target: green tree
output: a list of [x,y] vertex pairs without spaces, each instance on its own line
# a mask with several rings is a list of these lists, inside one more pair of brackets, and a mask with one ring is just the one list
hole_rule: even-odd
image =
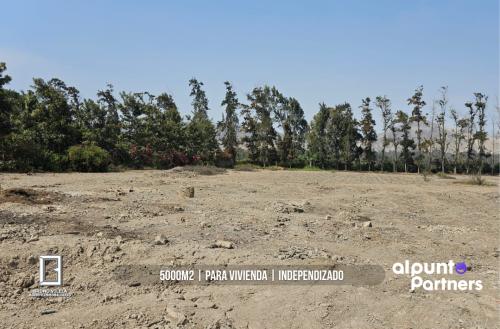
[[147,139],[147,126],[146,122],[147,114],[147,109],[151,104],[154,98],[148,93],[143,93],[121,92],[120,96],[122,100],[120,104],[120,112],[122,115],[122,132],[119,143],[123,149],[127,150],[127,161],[134,167],[139,168],[152,165],[152,151]]
[[0,160],[3,163],[0,165],[0,169],[4,166],[4,162],[8,160],[12,145],[8,137],[14,129],[14,123],[12,118],[14,109],[11,101],[10,96],[11,92],[3,87],[11,81],[11,77],[5,74],[6,68],[7,70],[5,62],[0,62]]
[[193,111],[193,119],[199,119],[200,117],[204,118],[208,118],[208,113],[209,109],[208,104],[208,99],[205,92],[202,88],[204,84],[200,81],[195,78],[189,79],[189,85],[191,88],[190,96],[193,97],[192,103]]
[[464,107],[468,108],[468,112],[469,118],[468,116],[467,121],[468,127],[467,125],[466,144],[466,173],[469,174],[471,170],[471,163],[474,159],[475,130],[477,110],[474,106],[473,102],[466,102]]
[[12,106],[9,101],[8,92],[9,91],[3,88],[7,84],[11,81],[11,77],[3,72],[7,70],[5,62],[0,62],[0,138],[2,138],[12,131],[13,125],[11,118],[12,110]]
[[103,133],[105,126],[105,118],[106,114],[105,109],[101,107],[98,103],[91,99],[85,99],[82,104],[78,109],[76,116],[76,122],[79,129],[82,135],[82,140],[84,143],[95,144],[102,147]]
[[225,106],[225,114],[223,114],[222,119],[217,126],[220,133],[221,138],[221,142],[223,146],[225,151],[231,155],[233,166],[236,162],[236,158],[238,143],[238,135],[237,137],[239,120],[238,117],[237,110],[240,105],[236,95],[230,82],[226,81],[225,84],[226,88],[226,92],[225,99],[222,101],[221,106]]
[[254,88],[252,92],[246,96],[250,104],[249,107],[253,113],[255,125],[255,146],[259,161],[261,165],[266,166],[277,161],[278,157],[276,147],[277,134],[273,125],[274,101],[272,93],[272,89],[268,86]]
[[482,174],[483,168],[484,159],[486,155],[485,148],[485,141],[488,139],[486,129],[486,119],[485,114],[488,97],[481,93],[474,93],[475,100],[474,103],[478,119],[478,129],[474,135],[474,139],[478,141],[478,153],[477,157],[478,167],[478,172],[479,176]]
[[343,132],[344,124],[344,116],[342,110],[346,107],[341,105],[337,105],[337,106],[329,108],[329,112],[328,120],[326,126],[326,153],[328,162],[338,170],[341,164],[341,151],[343,147],[343,143],[344,136]]
[[382,142],[381,161],[381,171],[385,170],[384,169],[385,159],[385,148],[389,145],[389,141],[387,137],[387,131],[390,127],[391,121],[392,120],[391,103],[389,99],[385,96],[376,96],[376,106],[381,110],[383,126],[383,138]]
[[453,140],[454,152],[454,174],[457,174],[457,168],[460,163],[460,152],[462,141],[466,140],[465,139],[465,133],[468,126],[468,120],[465,118],[460,118],[458,114],[455,109],[451,109],[451,118],[453,119],[454,125],[452,136]]
[[370,107],[370,98],[368,97],[362,100],[362,104],[360,107],[362,110],[362,119],[360,123],[361,129],[362,138],[361,139],[363,151],[363,155],[364,159],[368,165],[368,170],[371,171],[372,165],[376,159],[376,155],[373,149],[373,144],[377,139],[377,134],[374,127],[375,125],[375,121],[372,115],[372,110]]
[[99,145],[111,154],[112,161],[117,164],[123,161],[125,151],[119,143],[121,138],[121,131],[122,125],[119,114],[120,105],[113,94],[114,90],[112,85],[108,84],[106,89],[97,91],[97,102],[101,108],[105,112],[104,119],[104,127],[101,133]]
[[444,175],[445,171],[445,165],[446,153],[448,144],[447,139],[447,131],[445,123],[446,116],[448,103],[447,92],[447,87],[441,87],[440,91],[441,93],[441,97],[437,103],[439,107],[439,112],[436,118],[436,122],[438,130],[438,137],[436,142],[439,146],[440,153],[441,171]]
[[146,126],[146,132],[147,144],[150,145],[152,152],[152,159],[153,165],[157,168],[170,168],[174,166],[183,164],[187,161],[184,157],[186,145],[185,144],[185,134],[183,121],[172,96],[166,93],[163,93],[153,99],[152,105],[147,107]]
[[343,164],[345,170],[351,167],[352,163],[355,159],[359,159],[362,149],[358,147],[361,137],[358,130],[358,124],[353,115],[350,104],[344,103],[327,109],[329,111],[325,128],[324,145],[325,145],[327,161],[337,169]]
[[390,132],[391,130],[392,140],[391,138],[394,147],[393,162],[393,172],[397,172],[398,162],[398,156],[399,158],[398,151],[398,147],[400,143],[399,139],[398,138],[398,132],[399,132],[397,116],[396,116],[392,114],[391,115],[389,126]]
[[304,154],[305,149],[304,146],[306,133],[308,128],[308,124],[304,117],[304,112],[298,101],[294,98],[286,98],[273,87],[273,93],[275,105],[275,109],[274,114],[282,130],[282,134],[278,136],[278,146],[281,163],[290,166],[294,163],[298,163]]
[[208,100],[204,90],[202,89],[203,83],[194,78],[189,81],[189,85],[192,89],[190,94],[193,98],[192,104],[193,108],[193,113],[187,126],[188,152],[190,155],[196,159],[200,159],[204,162],[211,162],[214,160],[216,151],[218,148],[216,137],[216,128],[208,116],[209,107],[208,106]]
[[258,161],[257,138],[257,122],[255,116],[251,107],[247,105],[242,105],[241,113],[243,117],[242,128],[243,135],[241,139],[242,143],[244,144],[247,151],[249,160],[253,163],[257,163]]
[[425,113],[421,112],[426,103],[423,99],[423,86],[419,86],[415,91],[414,95],[407,100],[408,104],[413,106],[412,114],[410,118],[411,122],[415,122],[417,125],[416,135],[417,139],[417,172],[420,173],[421,162],[423,158],[422,151],[422,126],[427,124],[427,119]]
[[310,163],[310,167],[313,162],[317,165],[322,168],[326,167],[328,163],[328,156],[327,127],[328,121],[329,123],[330,109],[323,103],[318,104],[320,107],[319,112],[315,114],[311,123],[309,132],[307,135],[307,152]]
[[32,162],[33,167],[49,170],[60,170],[66,168],[66,151],[72,145],[78,144],[81,140],[81,136],[75,119],[79,104],[71,101],[78,97],[77,89],[69,87],[62,81],[58,79],[52,79],[47,82],[42,79],[34,79],[34,92],[28,94],[27,105],[26,109],[28,112],[26,115],[31,117],[29,125],[24,129],[30,129],[32,134],[33,142],[37,143],[41,152],[36,161]]
[[404,164],[405,172],[408,173],[408,167],[413,165],[413,152],[415,148],[414,140],[410,138],[411,123],[409,117],[405,112],[401,111],[397,111],[395,117],[399,127],[398,129],[401,134],[401,139],[400,143],[402,150],[400,156]]
[[342,128],[341,132],[342,148],[341,152],[342,156],[342,160],[344,164],[344,170],[350,169],[354,160],[359,158],[361,148],[358,147],[358,143],[361,139],[358,129],[358,122],[354,117],[351,108],[350,104],[347,103],[340,106],[335,107],[340,109],[342,116]]

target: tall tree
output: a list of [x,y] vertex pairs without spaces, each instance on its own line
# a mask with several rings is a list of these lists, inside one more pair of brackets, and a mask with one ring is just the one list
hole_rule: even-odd
[[407,100],[408,104],[409,105],[413,106],[412,114],[410,118],[411,122],[416,122],[417,126],[416,134],[417,140],[417,152],[418,150],[417,159],[417,172],[420,173],[421,162],[423,158],[422,153],[422,126],[427,124],[427,119],[425,113],[421,112],[426,103],[423,99],[423,86],[419,86],[415,91],[414,95]]
[[453,158],[454,164],[454,174],[457,174],[457,169],[460,164],[460,151],[462,142],[465,138],[465,132],[468,126],[468,120],[465,118],[460,118],[456,110],[452,108],[450,112],[454,123],[454,126],[452,134],[453,142],[453,150],[454,154]]
[[441,98],[436,102],[439,106],[439,112],[436,118],[436,122],[438,130],[437,144],[439,145],[440,157],[441,167],[441,171],[444,175],[445,171],[445,163],[447,147],[448,146],[447,139],[447,131],[445,123],[445,118],[446,120],[448,102],[447,93],[448,87],[441,87],[440,91],[441,93]]
[[350,104],[346,103],[346,104],[340,106],[341,112],[343,114],[342,121],[342,159],[344,163],[344,170],[350,169],[354,160],[359,157],[360,153],[360,148],[358,147],[358,143],[361,139],[361,136],[358,130],[358,122],[354,117],[351,108]]
[[189,79],[189,85],[191,88],[190,96],[193,97],[192,103],[193,111],[192,110],[193,116],[193,120],[197,120],[201,118],[208,118],[208,113],[209,109],[208,104],[208,99],[205,92],[202,88],[204,84],[200,81],[195,78]]
[[237,136],[239,120],[237,114],[237,110],[239,106],[239,102],[236,95],[230,82],[226,81],[225,84],[226,88],[226,92],[225,99],[222,101],[221,106],[225,106],[225,114],[223,114],[222,120],[217,124],[221,137],[221,142],[226,152],[227,152],[231,155],[233,166],[236,161],[236,156],[238,144],[238,140]]
[[169,168],[187,163],[188,159],[185,158],[186,147],[185,126],[174,100],[172,96],[166,93],[163,93],[155,98],[153,106],[149,107],[150,111],[148,115],[148,133],[151,147],[153,148],[153,163],[156,168]]
[[103,146],[103,133],[105,126],[105,117],[106,113],[104,108],[103,108],[97,103],[91,99],[85,99],[76,114],[76,118],[78,127],[82,134],[83,142],[95,144],[101,147]]
[[12,111],[12,107],[9,103],[8,97],[7,93],[9,92],[3,87],[11,81],[11,77],[4,73],[7,68],[5,62],[0,62],[0,138],[4,136],[10,132],[13,127],[10,115]]
[[34,79],[34,95],[36,98],[36,108],[32,114],[37,127],[38,137],[38,142],[49,152],[46,154],[48,163],[57,167],[60,161],[59,157],[64,156],[68,147],[76,144],[80,142],[80,134],[76,124],[76,109],[70,102],[70,96],[75,97],[77,93],[75,88],[70,89],[64,82],[58,79],[52,79],[47,82],[42,79]]
[[117,164],[123,161],[124,153],[126,150],[121,149],[119,144],[122,126],[119,114],[119,110],[120,106],[117,99],[114,96],[114,92],[113,85],[108,84],[106,89],[97,91],[97,102],[105,112],[104,119],[104,129],[102,133],[101,147],[108,151],[111,155],[113,162]]
[[436,102],[434,99],[432,102],[431,118],[430,125],[431,125],[430,132],[430,136],[427,138],[423,138],[422,146],[422,150],[427,154],[427,161],[428,159],[426,170],[429,174],[432,170],[432,164],[434,149],[434,130],[435,114],[436,110],[435,108]]
[[471,163],[474,159],[475,130],[477,110],[474,106],[473,102],[466,102],[464,107],[468,108],[468,117],[467,121],[468,125],[467,128],[466,143],[467,147],[466,152],[466,173],[469,174],[471,167]]
[[483,169],[484,159],[486,155],[485,148],[485,141],[488,139],[486,129],[486,118],[485,114],[488,97],[481,93],[474,93],[475,99],[474,106],[475,104],[478,121],[478,129],[474,137],[478,142],[478,160],[477,158],[478,166],[478,172],[481,176]]
[[402,149],[400,156],[403,161],[406,174],[408,171],[408,166],[413,165],[413,150],[415,149],[415,145],[414,141],[410,137],[411,123],[409,117],[405,112],[401,111],[397,111],[395,117],[396,115],[396,121],[399,126],[399,131],[401,134],[401,140],[400,142]]
[[189,139],[188,148],[190,155],[203,161],[208,162],[213,161],[217,148],[216,133],[216,129],[212,122],[208,116],[208,100],[204,90],[202,89],[203,83],[194,78],[192,78],[189,82],[191,89],[190,96],[194,97],[192,102],[193,110],[192,117],[187,127],[187,138]]
[[313,119],[312,119],[309,132],[307,136],[307,142],[308,146],[307,149],[308,157],[310,161],[310,167],[313,162],[321,168],[326,168],[328,161],[328,156],[327,129],[327,125],[329,121],[330,111],[326,104],[320,102],[319,106],[320,108],[318,113],[314,115]]
[[391,114],[391,116],[389,126],[390,132],[391,130],[392,140],[391,138],[394,147],[393,164],[393,172],[397,172],[398,148],[400,142],[398,138],[398,134],[399,130],[398,125],[397,116]]
[[13,108],[11,103],[9,100],[8,91],[3,87],[11,81],[11,77],[3,72],[5,72],[7,68],[5,63],[0,62],[0,160],[5,161],[7,157],[9,143],[6,141],[6,137],[11,133],[14,128],[14,125],[12,121],[12,117]]
[[146,92],[135,93],[129,92],[121,92],[120,94],[122,101],[120,104],[120,111],[122,115],[122,133],[120,137],[120,142],[127,155],[127,160],[132,167],[140,168],[153,165],[153,152],[151,142],[151,135],[149,132],[152,130],[150,117],[151,113],[151,106],[153,108],[154,96]]
[[496,100],[496,104],[495,109],[496,107],[496,116],[497,114],[496,121],[492,118],[492,153],[491,170],[491,174],[494,175],[495,171],[495,156],[496,158],[495,152],[496,140],[499,133],[500,135],[500,107],[498,97],[497,95]]
[[256,163],[258,161],[257,138],[258,140],[257,131],[257,122],[255,116],[251,107],[247,105],[242,105],[241,113],[243,118],[242,129],[243,135],[241,139],[248,153],[248,158],[252,163]]
[[391,107],[391,103],[389,99],[385,96],[376,96],[376,106],[381,110],[383,126],[383,136],[381,156],[381,171],[385,170],[384,169],[385,159],[385,150],[389,143],[387,136],[387,131],[390,125],[392,116]]
[[255,125],[256,137],[256,149],[259,161],[264,167],[272,163],[276,162],[278,157],[276,147],[277,134],[273,124],[274,103],[273,100],[272,90],[268,85],[263,87],[258,87],[253,89],[251,93],[246,96],[250,104],[249,106],[254,115],[256,126]]
[[362,100],[362,104],[360,107],[362,110],[362,119],[360,123],[361,128],[363,155],[364,159],[368,165],[368,170],[371,171],[372,165],[375,160],[376,156],[373,150],[373,144],[377,139],[377,135],[374,127],[375,125],[375,121],[372,115],[372,110],[370,107],[370,98],[368,97]]
[[282,134],[278,135],[278,148],[281,162],[291,167],[293,162],[297,162],[301,159],[304,153],[304,149],[305,137],[308,127],[307,121],[305,119],[303,110],[298,101],[294,98],[286,98],[275,88],[273,88],[273,95],[275,103],[275,109],[274,113],[277,121],[282,130]]

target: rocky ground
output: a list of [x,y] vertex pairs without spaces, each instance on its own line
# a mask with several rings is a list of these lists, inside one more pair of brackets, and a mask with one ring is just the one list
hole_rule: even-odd
[[[499,287],[498,282],[499,203],[498,177],[487,178],[491,186],[464,185],[465,177],[446,179],[433,176],[426,180],[417,175],[339,172],[273,171],[236,171],[204,172],[175,169],[168,171],[134,171],[100,174],[0,174],[0,328],[356,328],[498,328]],[[374,286],[246,285],[236,286],[176,284],[161,282],[155,273],[147,273],[148,265],[225,264],[233,265],[290,264],[304,265],[327,263],[354,265],[381,265],[386,271],[384,283]],[[441,292],[409,291],[410,277],[392,274],[392,264],[407,259],[416,262],[466,261],[470,268],[464,277],[483,281],[484,288],[480,291]],[[73,295],[68,298],[32,298],[29,293],[38,286],[38,256],[47,254],[63,255],[64,288]],[[125,281],[115,270],[124,265],[134,265],[139,279]],[[213,248],[217,240],[228,241],[232,248]]]

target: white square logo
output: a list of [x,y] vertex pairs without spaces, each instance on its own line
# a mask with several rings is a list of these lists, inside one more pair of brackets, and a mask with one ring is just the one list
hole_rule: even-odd
[[[62,256],[49,255],[51,256],[40,256],[39,261],[40,259],[39,268],[39,286],[62,286]],[[56,274],[56,281],[46,281],[46,272],[45,270],[47,261],[53,261],[56,260],[56,268],[53,270]]]

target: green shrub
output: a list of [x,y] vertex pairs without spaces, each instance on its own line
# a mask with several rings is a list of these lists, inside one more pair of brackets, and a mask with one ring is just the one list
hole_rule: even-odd
[[107,171],[108,167],[110,163],[110,156],[108,152],[101,148],[95,145],[76,145],[68,148],[68,156],[70,165],[73,170],[85,172],[100,172]]
[[215,164],[217,167],[226,168],[232,168],[234,167],[234,163],[233,159],[232,154],[226,151],[218,151],[220,152],[216,152],[215,160]]

